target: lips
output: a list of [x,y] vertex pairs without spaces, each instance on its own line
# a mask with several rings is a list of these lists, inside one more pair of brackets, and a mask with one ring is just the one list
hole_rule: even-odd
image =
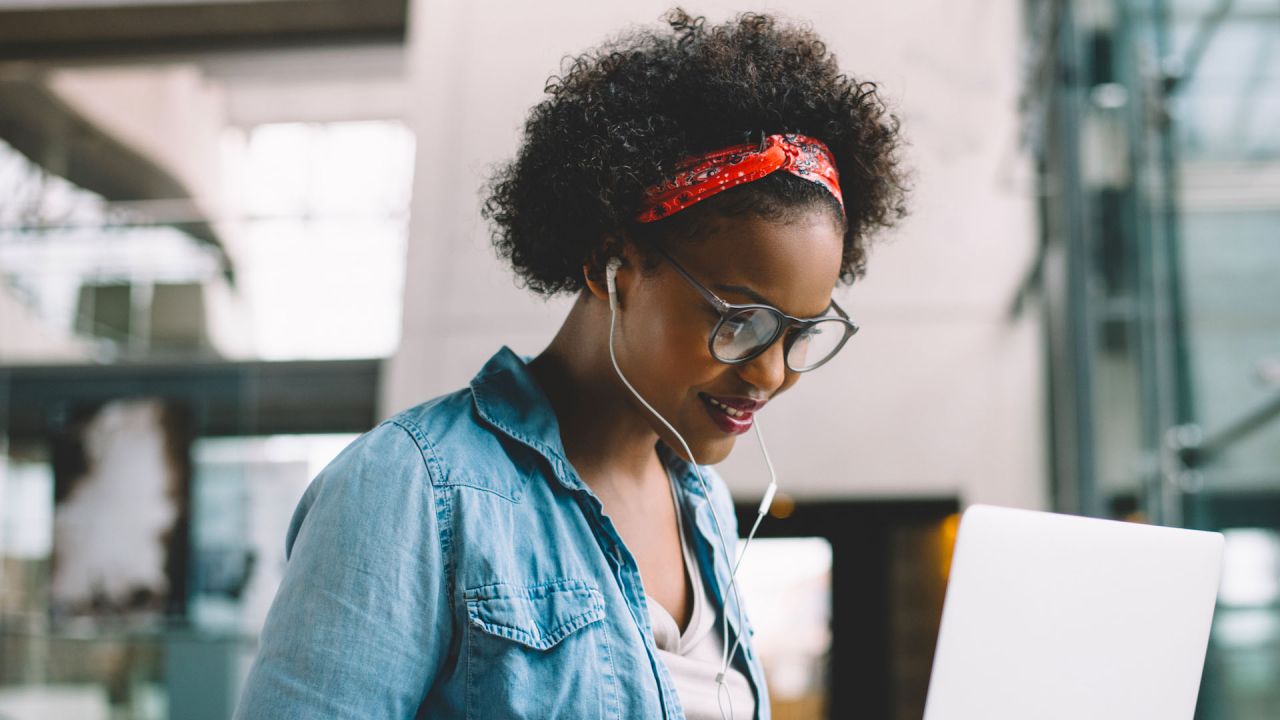
[[723,431],[733,434],[739,434],[747,432],[752,426],[753,414],[763,406],[766,402],[747,398],[724,396],[713,396],[701,393],[699,394],[710,417]]

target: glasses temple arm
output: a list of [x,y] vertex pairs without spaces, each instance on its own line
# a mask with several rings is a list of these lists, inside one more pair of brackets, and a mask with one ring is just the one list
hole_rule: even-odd
[[710,303],[718,309],[722,314],[729,311],[730,304],[716,295],[694,278],[662,248],[656,245],[654,247],[673,268]]

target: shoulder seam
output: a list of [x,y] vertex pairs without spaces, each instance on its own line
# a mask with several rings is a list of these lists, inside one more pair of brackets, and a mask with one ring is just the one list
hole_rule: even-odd
[[454,556],[452,551],[453,539],[453,501],[452,494],[436,492],[436,488],[441,485],[448,471],[432,444],[420,427],[407,425],[396,418],[385,420],[382,424],[392,425],[402,430],[414,441],[422,456],[428,479],[428,487],[424,488],[435,508],[435,519],[437,538],[440,548],[446,587],[445,594],[446,598],[451,598],[456,581]]
[[417,424],[409,425],[395,418],[384,421],[384,424],[394,425],[408,434],[418,447],[421,454],[432,485],[442,485],[447,478],[448,468],[423,430]]

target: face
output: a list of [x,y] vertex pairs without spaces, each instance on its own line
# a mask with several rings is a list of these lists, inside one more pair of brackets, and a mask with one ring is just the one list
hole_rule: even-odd
[[[754,414],[773,398],[796,383],[800,376],[785,367],[782,337],[759,356],[741,365],[726,365],[711,357],[706,341],[720,314],[665,261],[650,271],[637,271],[639,260],[634,255],[617,277],[622,303],[615,347],[620,365],[638,391],[681,432],[699,464],[720,462],[729,454],[738,436],[751,429]],[[695,279],[728,303],[767,303],[792,316],[805,318],[822,315],[828,308],[839,273],[842,249],[842,233],[825,211],[813,211],[779,221],[750,217],[709,218],[700,237],[665,248]],[[668,445],[684,456],[679,442],[638,404],[633,403]]]

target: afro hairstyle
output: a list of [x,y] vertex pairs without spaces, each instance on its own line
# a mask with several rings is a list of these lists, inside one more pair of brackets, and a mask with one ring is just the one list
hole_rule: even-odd
[[[766,14],[744,14],[717,26],[677,9],[667,12],[661,30],[631,30],[594,50],[564,60],[561,75],[551,77],[545,87],[546,98],[531,110],[516,159],[498,167],[488,183],[483,215],[492,224],[492,243],[528,288],[543,296],[579,292],[584,286],[584,268],[596,279],[622,239],[631,239],[643,254],[647,243],[696,236],[700,220],[711,214],[751,213],[771,219],[786,219],[790,213],[827,207],[844,232],[840,280],[848,284],[865,273],[868,237],[905,215],[905,175],[899,159],[899,122],[879,98],[876,85],[842,74],[832,53],[810,28],[785,24]],[[634,221],[647,188],[668,177],[681,160],[735,144],[758,141],[766,134],[795,132],[815,137],[828,145],[840,174],[846,212],[821,186],[782,172],[726,191],[660,221],[643,225]]]

